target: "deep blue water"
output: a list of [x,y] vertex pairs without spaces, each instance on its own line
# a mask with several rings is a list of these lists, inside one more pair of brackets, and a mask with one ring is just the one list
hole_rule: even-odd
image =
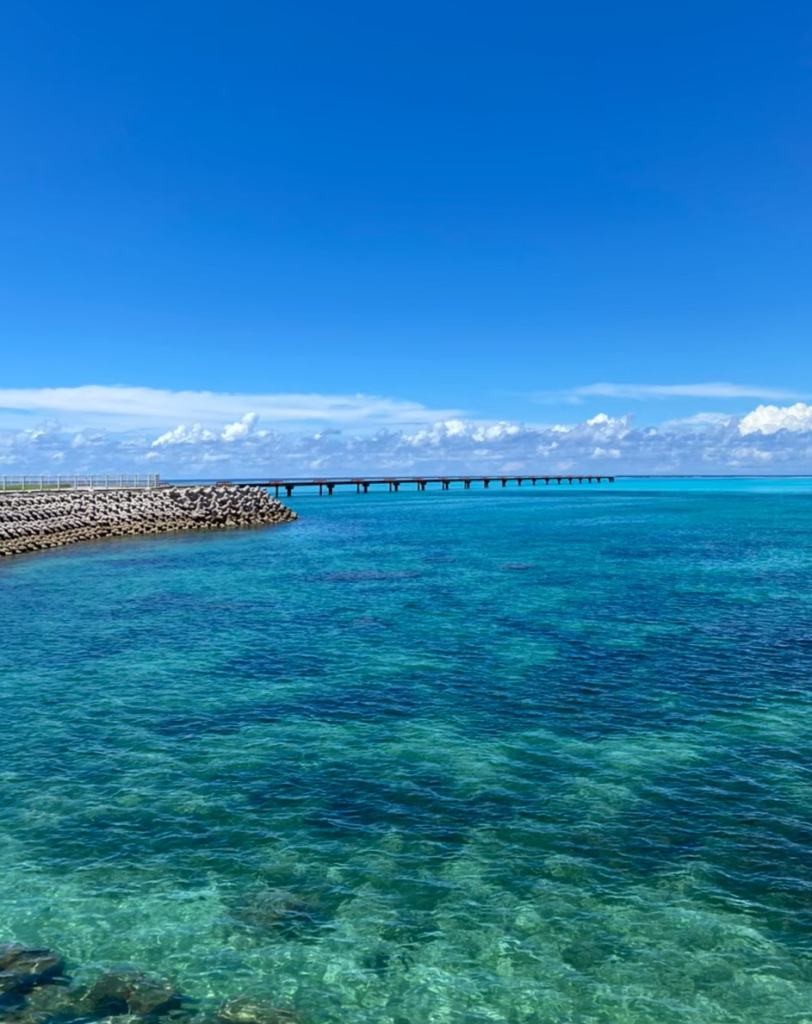
[[299,522],[268,530],[102,542],[0,562],[0,698],[3,715],[0,820],[0,938],[55,946],[69,958],[79,981],[120,963],[172,978],[204,1008],[244,992],[297,1011],[308,1024],[653,1024],[812,1023],[812,483],[807,481],[618,482],[614,486],[294,497]]

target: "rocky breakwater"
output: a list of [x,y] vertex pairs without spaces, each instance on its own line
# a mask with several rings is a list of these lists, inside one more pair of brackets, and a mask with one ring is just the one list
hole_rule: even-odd
[[131,536],[174,531],[224,529],[285,523],[298,517],[263,488],[244,486],[172,486],[153,489],[121,489],[107,490],[71,489],[48,491],[0,492],[0,556],[29,552],[97,538]]

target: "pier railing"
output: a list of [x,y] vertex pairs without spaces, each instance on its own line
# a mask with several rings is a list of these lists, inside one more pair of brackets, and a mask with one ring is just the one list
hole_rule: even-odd
[[156,474],[140,475],[136,474],[80,475],[0,475],[0,492],[7,491],[63,489],[112,489],[131,488],[152,489],[160,486],[160,476]]

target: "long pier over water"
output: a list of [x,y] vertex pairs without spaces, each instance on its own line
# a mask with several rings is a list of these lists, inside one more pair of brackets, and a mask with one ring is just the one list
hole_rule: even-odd
[[[336,487],[355,487],[356,493],[368,493],[371,487],[386,487],[390,493],[397,493],[402,486],[413,486],[419,491],[425,491],[429,485],[440,485],[442,490],[449,490],[454,483],[468,490],[474,482],[488,489],[492,483],[506,487],[509,482],[520,486],[527,484],[534,486],[542,482],[546,485],[568,483],[589,484],[606,482],[614,483],[614,476],[577,474],[573,475],[499,475],[439,476],[340,478],[322,478],[235,482],[234,486],[258,486],[274,490],[275,496],[279,498],[281,491],[290,498],[296,488],[318,488],[319,495],[332,495]],[[227,481],[221,481],[222,485],[231,484]]]

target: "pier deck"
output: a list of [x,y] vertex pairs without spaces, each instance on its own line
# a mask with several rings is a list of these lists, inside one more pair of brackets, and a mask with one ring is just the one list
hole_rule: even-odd
[[[474,482],[488,489],[492,483],[505,487],[509,483],[516,483],[519,487],[526,483],[535,486],[539,483],[573,484],[614,482],[614,476],[577,474],[549,475],[501,475],[494,475],[387,477],[360,477],[296,479],[241,482],[233,486],[259,486],[274,490],[276,498],[283,492],[290,498],[296,488],[318,488],[318,493],[332,495],[336,487],[354,486],[357,493],[368,493],[371,487],[386,487],[390,493],[397,493],[402,486],[414,485],[418,491],[425,491],[429,485],[440,485],[442,490],[449,490],[453,484],[461,485],[468,490]],[[220,481],[224,486],[229,481]]]

